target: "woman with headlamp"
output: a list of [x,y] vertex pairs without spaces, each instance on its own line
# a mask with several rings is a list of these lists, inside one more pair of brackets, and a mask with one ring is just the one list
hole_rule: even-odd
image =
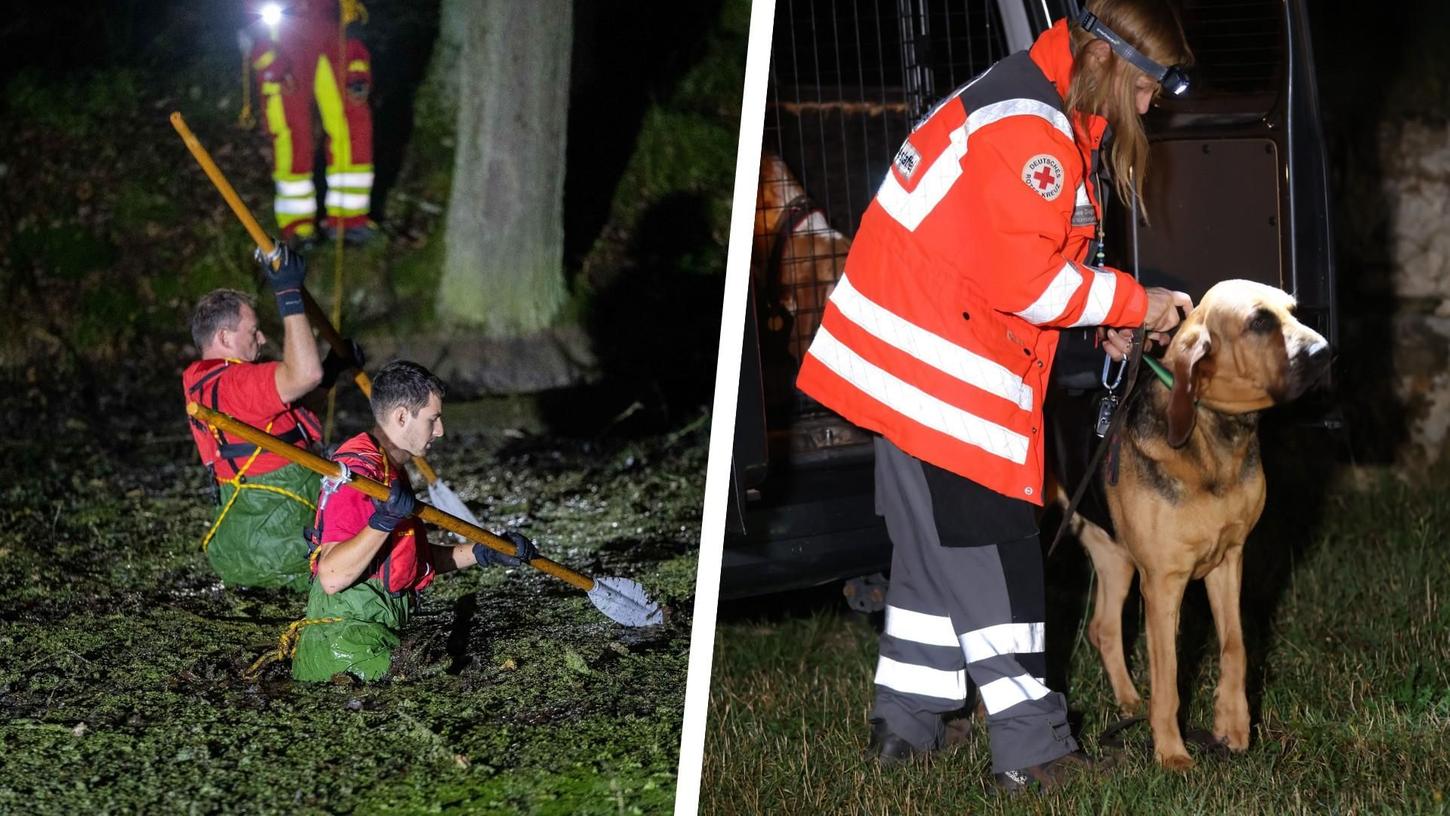
[[[1009,789],[1056,785],[1071,770],[1090,764],[1069,731],[1065,697],[1046,686],[1045,591],[1036,513],[1043,502],[1043,401],[1061,329],[1089,326],[1168,332],[1192,304],[1186,294],[1140,286],[1132,276],[1102,264],[1100,170],[1110,171],[1114,190],[1126,201],[1139,195],[1147,170],[1148,144],[1141,118],[1167,81],[1178,88],[1191,55],[1178,20],[1166,0],[1092,0],[1086,11],[1043,32],[1030,50],[1009,56],[938,104],[902,145],[861,225],[798,379],[800,390],[876,435],[876,501],[894,545],[891,583],[876,675],[870,753],[886,764],[942,748],[944,715],[965,705],[970,677],[985,706],[996,782]],[[1119,357],[1128,350],[1127,332],[1108,331],[1106,344]]]

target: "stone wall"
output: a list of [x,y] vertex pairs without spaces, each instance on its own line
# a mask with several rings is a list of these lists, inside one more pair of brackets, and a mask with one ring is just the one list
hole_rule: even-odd
[[[1419,467],[1450,459],[1450,212],[1450,124],[1407,120],[1380,124],[1378,135],[1379,192],[1383,214],[1369,220],[1383,248],[1388,295],[1392,305],[1392,390],[1400,405],[1403,428],[1394,458],[1402,464]],[[1371,348],[1356,351],[1372,360],[1379,354]],[[1341,312],[1355,310],[1353,301],[1342,304]]]

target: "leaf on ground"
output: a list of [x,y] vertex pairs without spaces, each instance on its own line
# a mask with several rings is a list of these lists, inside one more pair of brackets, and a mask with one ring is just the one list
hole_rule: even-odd
[[564,662],[566,667],[575,672],[586,675],[591,673],[591,670],[583,658],[574,649],[566,649],[564,656]]

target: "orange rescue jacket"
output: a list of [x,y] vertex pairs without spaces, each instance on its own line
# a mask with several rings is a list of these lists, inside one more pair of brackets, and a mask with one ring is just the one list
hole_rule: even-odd
[[1107,124],[1102,117],[1077,115],[1071,121],[1062,108],[1073,65],[1066,25],[1059,21],[1028,50],[1007,57],[939,104],[902,145],[862,223],[797,379],[799,389],[854,423],[883,435],[910,454],[1014,498],[1042,504],[1043,464],[1042,402],[1061,328],[1080,326],[1138,326],[1146,314],[1146,294],[1132,277],[1118,270],[1084,264],[1102,210],[1091,175]]

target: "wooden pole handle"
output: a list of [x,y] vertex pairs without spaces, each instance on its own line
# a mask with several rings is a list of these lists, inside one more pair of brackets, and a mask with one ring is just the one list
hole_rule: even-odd
[[264,255],[270,255],[276,247],[212,159],[209,154],[192,132],[179,112],[173,112],[170,116],[170,122],[198,163],[236,215]]
[[[341,467],[336,463],[288,443],[257,428],[194,402],[188,402],[187,411],[190,416],[210,426],[241,438],[318,474],[335,479],[341,472]],[[418,517],[431,524],[507,555],[514,555],[517,549],[513,543],[485,529],[419,501]],[[591,577],[574,571],[543,556],[539,556],[529,561],[529,565],[585,591],[593,590],[595,583]],[[384,501],[389,497],[390,487],[354,473],[346,484],[374,499]]]
[[[265,256],[270,256],[275,250],[275,245],[263,229],[204,147],[195,136],[179,112],[173,112],[168,118],[193,156]],[[335,328],[326,314],[307,289],[303,287],[301,291],[305,311],[311,324],[336,353],[352,359],[352,348]],[[422,456],[415,456],[412,461],[429,484],[435,483],[439,477]],[[359,365],[354,380],[367,398],[371,396],[371,380]],[[273,260],[274,269],[278,261]]]

